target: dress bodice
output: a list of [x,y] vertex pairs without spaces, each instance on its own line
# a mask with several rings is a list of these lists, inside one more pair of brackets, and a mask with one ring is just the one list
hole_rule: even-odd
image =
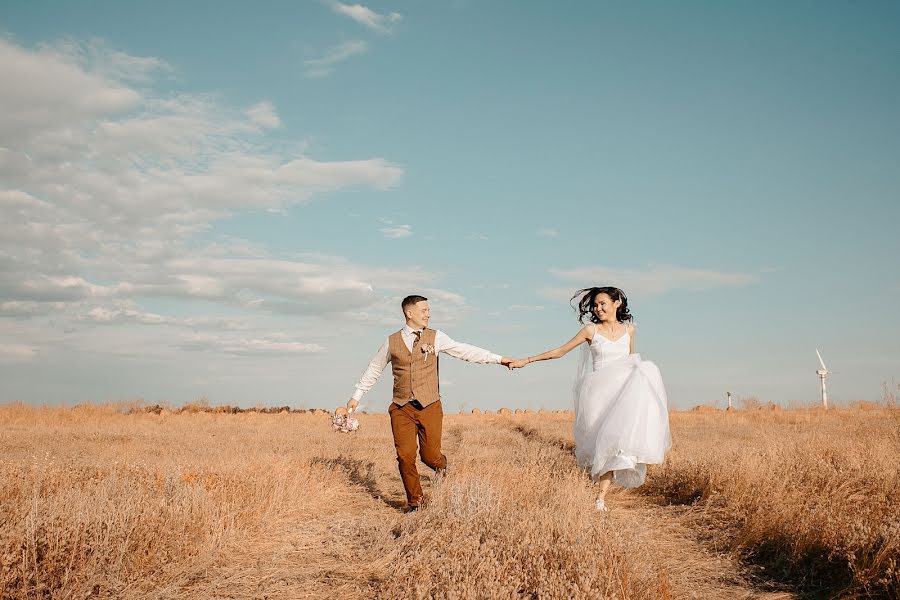
[[594,335],[590,344],[591,355],[593,364],[593,370],[596,370],[613,361],[627,357],[630,353],[630,331],[626,325],[624,334],[616,340],[610,340],[604,337],[600,332],[595,329]]

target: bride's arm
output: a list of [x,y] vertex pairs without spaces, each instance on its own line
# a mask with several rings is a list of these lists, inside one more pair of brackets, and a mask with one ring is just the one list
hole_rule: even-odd
[[595,329],[593,325],[587,325],[580,330],[574,337],[562,346],[535,356],[533,356],[510,363],[509,368],[521,368],[532,362],[561,358],[580,344],[584,342],[590,342]]
[[635,328],[634,324],[625,325],[627,326],[630,337],[630,346],[629,353],[634,355],[635,351],[635,347],[634,336],[636,328]]

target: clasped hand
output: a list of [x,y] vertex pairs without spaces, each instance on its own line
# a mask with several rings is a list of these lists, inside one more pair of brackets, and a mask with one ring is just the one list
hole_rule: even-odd
[[516,359],[518,360],[513,360],[506,364],[507,368],[511,371],[515,369],[522,368],[530,362],[526,359]]

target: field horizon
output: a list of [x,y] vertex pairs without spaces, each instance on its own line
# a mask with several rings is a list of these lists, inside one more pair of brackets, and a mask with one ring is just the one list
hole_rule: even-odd
[[[14,400],[0,403],[0,409],[18,407],[31,410],[57,410],[90,409],[109,410],[125,414],[150,412],[158,414],[164,411],[173,414],[203,412],[222,414],[261,413],[265,414],[288,413],[333,414],[334,410],[343,403],[311,406],[305,403],[281,404],[254,403],[245,405],[211,401],[205,396],[195,400],[177,401],[148,401],[142,398],[117,400],[49,403]],[[669,413],[702,412],[716,412],[780,410],[786,411],[871,410],[900,408],[900,384],[896,384],[896,391],[885,383],[882,398],[878,400],[859,399],[829,402],[829,408],[824,408],[815,401],[778,402],[762,400],[755,396],[737,397],[732,407],[723,406],[721,402],[706,402],[678,408],[669,407]],[[573,414],[573,409],[545,408],[522,408],[512,404],[494,408],[487,408],[467,406],[455,410],[445,408],[445,414],[462,415],[539,414]],[[369,415],[388,414],[388,402],[382,407],[363,407],[357,414]]]

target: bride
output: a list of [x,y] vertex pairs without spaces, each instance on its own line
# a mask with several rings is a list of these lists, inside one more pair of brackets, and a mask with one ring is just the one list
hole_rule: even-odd
[[583,357],[574,387],[575,422],[574,431],[576,460],[600,483],[596,509],[606,512],[605,496],[613,480],[627,489],[644,484],[647,464],[661,464],[671,444],[667,410],[667,397],[658,367],[634,352],[635,328],[624,291],[614,287],[592,287],[577,291],[572,300],[580,297],[577,309],[580,322],[590,321],[570,341],[555,349],[511,363],[510,368],[521,368],[532,362],[560,358],[584,342]]

